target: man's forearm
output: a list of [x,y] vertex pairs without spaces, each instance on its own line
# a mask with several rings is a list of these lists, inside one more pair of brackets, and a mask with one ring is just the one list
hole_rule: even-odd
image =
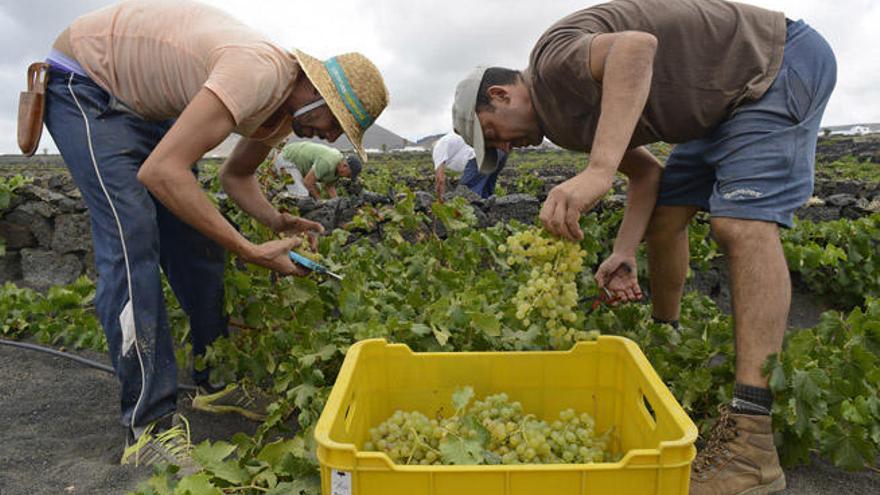
[[317,185],[313,183],[311,184],[306,184],[306,187],[309,192],[311,197],[315,199],[320,199],[320,191],[317,186]]
[[435,191],[438,198],[443,196],[445,189],[445,165],[441,164],[438,168],[435,174]]
[[636,182],[630,181],[627,194],[627,203],[624,213],[624,217],[614,244],[614,251],[629,254],[634,254],[643,238],[656,202],[658,182],[649,183],[640,180]]
[[[635,162],[628,162],[622,167],[629,177],[629,184],[627,190],[627,202],[624,212],[624,217],[614,244],[614,252],[630,255],[634,255],[644,235],[651,217],[657,198],[661,173],[660,163],[650,155],[646,157],[642,154]],[[649,152],[640,149],[631,151],[640,154]]]
[[266,198],[255,175],[230,175],[222,176],[222,183],[224,190],[241,209],[264,225],[274,229],[280,213]]
[[317,178],[315,174],[314,167],[308,171],[303,178],[303,184],[309,193],[312,198],[316,199],[320,199],[320,191],[317,186]]
[[219,175],[223,189],[239,207],[261,223],[274,229],[274,223],[278,221],[280,214],[270,203],[264,194],[255,174],[260,164],[264,162],[270,151],[267,145],[246,138],[242,138],[222,166]]
[[229,223],[223,217],[210,201],[199,185],[194,175],[189,170],[178,167],[168,167],[162,173],[152,176],[148,183],[150,192],[176,216],[228,250],[246,259],[250,259],[253,245],[246,239]]

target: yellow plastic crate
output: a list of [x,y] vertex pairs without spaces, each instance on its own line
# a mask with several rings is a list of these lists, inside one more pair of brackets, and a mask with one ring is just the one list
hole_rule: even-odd
[[[389,344],[383,339],[363,340],[350,348],[316,429],[323,495],[509,495],[688,494],[690,466],[695,454],[696,427],[660,379],[637,345],[624,337],[602,336],[597,341],[579,343],[567,352],[537,352],[414,353],[404,344]],[[614,450],[626,453],[617,463],[537,465],[419,466],[396,465],[383,453],[358,451],[368,437],[368,430],[387,419],[395,410],[417,410],[431,417],[451,415],[450,396],[456,388],[472,384],[478,397],[501,392],[522,403],[525,410],[545,419],[554,418],[566,407],[589,413],[595,418],[597,433],[615,427]]]

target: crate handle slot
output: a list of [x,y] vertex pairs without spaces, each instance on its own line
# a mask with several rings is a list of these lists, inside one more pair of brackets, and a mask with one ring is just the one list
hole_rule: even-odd
[[355,396],[354,391],[349,399],[343,416],[343,420],[345,425],[345,429],[347,434],[351,432],[357,408],[357,404],[355,401]]
[[652,428],[656,428],[657,424],[657,419],[654,407],[651,404],[647,397],[642,390],[639,390],[639,394],[641,395],[641,405],[646,417],[646,419],[650,417],[650,421]]

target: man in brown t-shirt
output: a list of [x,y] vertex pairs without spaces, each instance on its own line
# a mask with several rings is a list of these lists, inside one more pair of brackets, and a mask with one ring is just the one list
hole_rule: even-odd
[[[712,230],[730,262],[737,356],[734,398],[692,466],[691,494],[773,493],[786,487],[773,443],[770,415],[773,400],[761,368],[769,355],[780,351],[790,300],[790,280],[777,229],[791,226],[793,212],[811,195],[816,136],[823,111],[835,83],[836,65],[832,51],[822,37],[803,22],[791,22],[781,13],[721,0],[618,0],[577,11],[554,24],[538,39],[525,71],[479,67],[458,85],[453,112],[454,129],[474,147],[482,172],[490,172],[496,150],[541,143],[544,137],[565,148],[590,153],[588,167],[577,176],[551,190],[539,216],[549,231],[572,240],[583,238],[578,219],[609,191],[616,171],[629,176],[627,204],[612,255],[599,266],[595,279],[621,302],[641,299],[634,254],[647,231],[652,304],[655,320],[677,324],[688,262],[687,225],[698,208],[710,211]],[[642,145],[659,141],[679,143],[664,166]]]
[[[365,56],[351,52],[320,61],[298,50],[288,51],[219,9],[188,0],[128,0],[82,16],[61,33],[52,47],[46,102],[46,124],[89,208],[98,280],[96,306],[121,388],[121,418],[128,443],[142,446],[139,456],[125,454],[122,461],[187,463],[155,435],[173,424],[177,395],[177,366],[163,295],[160,266],[190,320],[190,337],[195,355],[204,354],[206,346],[227,332],[223,287],[226,249],[246,261],[283,274],[306,275],[306,270],[290,262],[289,251],[301,242],[296,236],[254,244],[225,220],[199,185],[191,168],[200,158],[234,132],[242,137],[219,171],[224,192],[246,212],[278,234],[312,233],[323,230],[319,224],[278,211],[265,197],[254,174],[272,148],[291,133],[333,141],[344,132],[362,156],[362,135],[387,105],[388,95],[381,74]],[[210,382],[208,370],[193,370],[193,378],[201,392],[214,392],[223,385]]]

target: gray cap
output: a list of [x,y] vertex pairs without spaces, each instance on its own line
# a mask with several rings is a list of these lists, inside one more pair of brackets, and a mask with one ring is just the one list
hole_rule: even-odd
[[474,150],[478,168],[482,174],[490,174],[497,168],[498,160],[498,154],[495,148],[486,149],[481,125],[475,110],[479,90],[484,74],[488,67],[484,66],[479,66],[457,85],[452,112],[454,129]]
[[345,159],[351,173],[350,179],[353,183],[357,178],[362,169],[362,163],[359,158],[355,155],[348,155]]

